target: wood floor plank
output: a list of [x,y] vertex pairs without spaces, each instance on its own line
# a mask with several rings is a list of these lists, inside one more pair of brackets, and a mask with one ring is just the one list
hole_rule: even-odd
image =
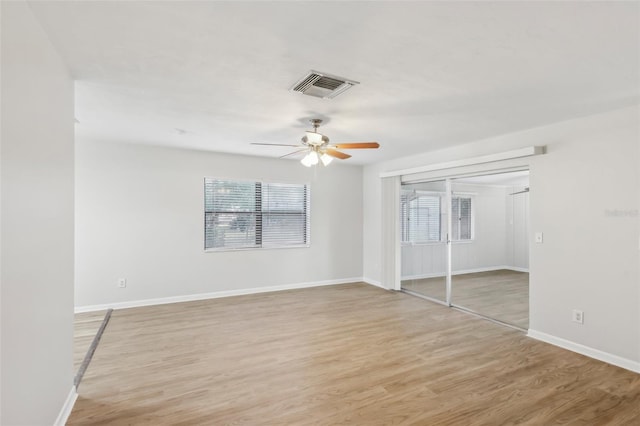
[[479,425],[632,424],[640,418],[640,375],[526,337],[519,332],[415,297],[359,283],[114,311],[85,377],[68,425],[228,425],[332,425],[341,424],[376,425]]

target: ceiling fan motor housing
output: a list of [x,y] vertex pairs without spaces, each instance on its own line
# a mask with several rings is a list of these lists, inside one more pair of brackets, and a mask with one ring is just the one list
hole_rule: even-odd
[[308,146],[318,146],[327,145],[329,142],[329,138],[326,136],[319,133],[315,132],[308,131],[306,135],[302,137],[302,143]]

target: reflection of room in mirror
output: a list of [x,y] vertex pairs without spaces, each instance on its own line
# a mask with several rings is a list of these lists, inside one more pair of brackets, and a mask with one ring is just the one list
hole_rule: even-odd
[[[512,172],[450,179],[451,194],[447,202],[446,181],[426,182],[403,184],[401,194],[401,230],[402,288],[436,300],[445,302],[524,329],[528,329],[529,283],[529,171]],[[451,271],[451,299],[446,301],[447,262],[448,258],[447,235],[450,241]],[[450,233],[448,219],[449,211],[451,216]]]

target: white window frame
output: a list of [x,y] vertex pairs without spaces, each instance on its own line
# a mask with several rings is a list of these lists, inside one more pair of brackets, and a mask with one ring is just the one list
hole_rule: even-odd
[[[447,227],[443,220],[447,215],[447,208],[446,204],[447,198],[445,193],[434,191],[424,191],[416,190],[416,194],[424,196],[438,196],[440,199],[440,240],[435,240],[413,241],[405,239],[407,235],[406,227],[407,216],[403,210],[403,206],[401,201],[400,221],[401,225],[400,235],[401,241],[401,245],[407,246],[408,245],[425,245],[446,244],[447,240]],[[453,205],[454,199],[458,199],[463,198],[470,199],[470,238],[460,239],[453,239],[453,235],[449,236],[452,243],[469,243],[475,240],[475,207],[476,200],[473,194],[456,192],[451,194],[451,210],[453,213]],[[454,226],[460,226],[460,222],[452,220],[452,232]]]
[[470,200],[470,216],[469,220],[470,232],[470,238],[460,239],[461,238],[455,239],[453,237],[453,229],[457,224],[458,230],[458,236],[460,233],[460,222],[458,219],[457,221],[452,218],[452,229],[451,242],[456,243],[466,243],[473,242],[475,239],[475,199],[474,195],[466,193],[453,193],[451,197],[452,204],[451,209],[453,215],[453,205],[454,199],[460,199],[462,198]]

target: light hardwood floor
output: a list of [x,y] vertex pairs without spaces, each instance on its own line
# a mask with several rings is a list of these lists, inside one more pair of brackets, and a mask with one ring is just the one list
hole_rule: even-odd
[[[508,270],[499,270],[484,272],[456,275],[452,275],[452,303],[492,318],[527,329],[529,325],[529,274],[525,272],[519,272]],[[444,301],[446,289],[445,278],[427,278],[429,279],[407,280],[401,283],[403,288]]]
[[640,375],[528,338],[522,333],[403,293],[387,291],[359,283],[115,311],[83,380],[78,399],[69,420],[69,425],[176,425],[332,425],[341,424],[374,425],[400,424],[425,425],[491,425],[514,424],[545,425],[569,424],[592,425],[640,425]]

